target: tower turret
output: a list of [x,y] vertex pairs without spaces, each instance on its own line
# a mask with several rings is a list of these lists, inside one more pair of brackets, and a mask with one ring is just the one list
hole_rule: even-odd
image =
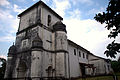
[[15,67],[15,63],[16,53],[17,49],[16,51],[16,46],[14,44],[9,48],[8,53],[8,57],[6,69],[5,78],[12,78],[13,68]]
[[55,55],[56,53],[55,58],[56,61],[55,62],[56,67],[55,68],[56,72],[56,76],[67,78],[68,76],[68,71],[67,73],[68,69],[68,66],[67,68],[68,64],[67,59],[68,58],[67,45],[67,37],[66,33],[67,33],[66,29],[66,25],[64,24],[60,21],[58,21],[58,23],[57,21],[53,27],[53,30],[55,34],[55,53],[56,51]]
[[8,56],[13,55],[16,53],[16,46],[14,44],[9,48],[8,55]]
[[32,48],[31,53],[32,57],[31,55],[32,62],[31,60],[31,68],[32,66],[31,71],[31,77],[42,77],[43,73],[43,67],[42,69],[43,61],[43,42],[39,36],[38,33],[37,33],[32,42]]
[[38,34],[38,32],[36,36],[33,40],[32,43],[32,48],[42,48],[43,47],[43,43]]
[[66,25],[64,24],[60,21],[56,22],[57,23],[53,26],[53,30],[55,31],[55,43],[56,45],[55,46],[56,50],[63,51],[67,51],[67,37],[66,33],[67,33],[66,29]]
[[60,21],[59,21],[54,24],[56,25],[53,25],[54,32],[55,31],[63,31],[67,33],[66,29],[66,25],[64,24]]

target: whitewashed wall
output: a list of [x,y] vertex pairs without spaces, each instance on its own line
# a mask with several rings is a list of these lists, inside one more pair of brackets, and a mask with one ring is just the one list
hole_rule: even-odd
[[[76,47],[72,45],[68,44],[69,60],[70,60],[70,77],[77,77],[82,76],[80,65],[80,63],[83,63],[88,64],[88,60],[86,58],[87,52],[86,51]],[[74,55],[74,49],[76,49],[76,55]],[[81,53],[81,58],[79,55],[79,50]],[[85,54],[85,58],[83,58],[83,52]]]
[[33,23],[34,24],[36,20],[35,21],[36,17],[36,13],[37,9],[36,8],[32,8],[32,9],[20,17],[20,26],[19,31],[20,31],[28,27],[29,26],[29,22],[31,18],[31,23]]
[[52,16],[51,17],[51,22],[49,27],[53,26],[57,21],[60,21],[60,19],[56,17],[53,13],[49,12],[51,11],[49,10],[44,7],[42,7],[41,12],[42,12],[41,15],[41,23],[45,25],[46,26],[48,26],[48,22],[47,24],[48,20],[48,15]]
[[[109,74],[112,70],[111,67],[110,63],[107,63],[105,59],[99,57],[89,54],[89,62],[90,64],[94,64],[94,67],[96,67],[95,71],[95,75]],[[108,70],[108,66],[109,64],[109,68]]]

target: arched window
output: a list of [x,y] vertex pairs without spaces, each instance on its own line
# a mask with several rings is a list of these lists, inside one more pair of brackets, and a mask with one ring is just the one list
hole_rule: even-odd
[[48,74],[48,77],[52,77],[53,73],[53,69],[52,66],[49,66],[46,70]]
[[51,20],[51,16],[49,14],[48,16],[48,26],[50,26]]

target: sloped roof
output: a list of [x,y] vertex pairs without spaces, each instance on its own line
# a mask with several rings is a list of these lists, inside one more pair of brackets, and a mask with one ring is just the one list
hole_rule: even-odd
[[39,5],[42,5],[52,12],[52,13],[60,19],[62,20],[64,19],[60,16],[53,10],[42,1],[41,0],[39,1],[24,11],[17,16],[20,17],[27,12],[33,8]]

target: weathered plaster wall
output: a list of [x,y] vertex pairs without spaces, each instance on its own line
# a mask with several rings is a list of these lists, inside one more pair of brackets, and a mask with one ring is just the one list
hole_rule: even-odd
[[43,73],[43,70],[42,68],[43,62],[42,60],[43,58],[42,59],[43,55],[42,51],[32,51],[31,55],[32,53],[31,58],[31,77],[41,77]]
[[[105,59],[100,58],[93,55],[90,55],[89,53],[89,62],[90,64],[94,64],[95,68],[96,66],[95,73],[96,75],[107,74],[109,74],[111,71],[111,67],[110,63],[107,63]],[[109,71],[108,69],[108,64],[110,67]]]
[[[87,52],[79,48],[78,50],[78,48],[74,46],[69,44],[68,47],[69,54],[70,66],[70,76],[73,77],[77,77],[82,76],[80,67],[80,63],[83,63],[88,64],[88,60],[85,58],[87,57],[83,58],[82,54],[83,52],[86,56],[87,54]],[[74,55],[74,49],[76,49],[76,55]],[[79,55],[79,50],[81,53],[81,58]]]
[[36,18],[37,13],[36,15],[37,8],[35,8],[37,7],[33,8],[29,11],[20,17],[20,21],[19,30],[20,31],[30,26],[30,24],[35,24]]
[[56,50],[66,50],[67,52],[67,45],[68,47],[67,40],[67,36],[65,32],[61,31],[57,31],[55,35],[56,35],[55,39],[56,37]]
[[[58,21],[60,21],[60,19],[56,17],[53,13],[50,13],[52,12],[44,7],[42,7],[41,12],[42,12],[41,15],[41,23],[48,27],[52,28],[53,25]],[[51,22],[49,27],[48,25],[48,15],[52,16],[51,17]]]
[[53,41],[52,36],[52,32],[49,31],[43,28],[44,27],[39,27],[39,32],[38,32],[41,39],[42,39],[43,43],[43,47],[48,50],[52,50]]

